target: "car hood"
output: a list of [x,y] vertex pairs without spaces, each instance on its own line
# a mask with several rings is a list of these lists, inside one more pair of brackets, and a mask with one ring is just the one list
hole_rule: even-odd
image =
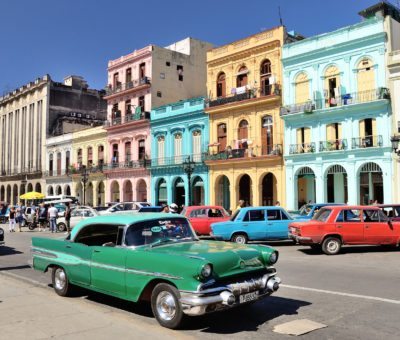
[[195,241],[191,242],[185,242],[160,246],[148,249],[153,253],[159,253],[167,255],[176,255],[198,261],[200,266],[206,263],[211,263],[213,267],[214,273],[221,277],[232,275],[246,271],[256,270],[265,268],[266,264],[261,248],[265,248],[265,253],[269,254],[274,250],[268,247],[262,246],[256,246],[240,245],[232,243],[228,243],[217,241]]

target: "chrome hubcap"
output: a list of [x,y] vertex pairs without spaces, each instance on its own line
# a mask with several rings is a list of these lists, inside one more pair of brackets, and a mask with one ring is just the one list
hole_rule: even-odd
[[161,291],[157,297],[156,304],[157,311],[159,316],[164,320],[168,321],[172,320],[175,316],[176,312],[176,303],[174,298],[171,293],[170,293],[166,291]]
[[63,270],[59,268],[56,270],[55,277],[55,288],[58,290],[63,290],[66,284],[66,276],[64,270]]
[[329,252],[336,252],[339,246],[337,242],[335,241],[330,241],[327,246]]
[[237,236],[236,239],[236,243],[245,244],[245,238],[242,236]]

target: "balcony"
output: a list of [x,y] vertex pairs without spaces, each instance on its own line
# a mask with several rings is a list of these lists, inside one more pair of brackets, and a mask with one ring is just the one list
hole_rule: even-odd
[[347,139],[337,139],[333,140],[319,141],[319,151],[321,152],[334,151],[343,150],[347,150],[348,146]]
[[292,143],[289,147],[289,154],[297,154],[312,153],[316,152],[316,150],[315,143],[313,142],[309,143],[293,144]]
[[159,158],[155,158],[151,160],[151,167],[153,168],[162,167],[183,166],[186,159],[187,160],[190,156],[190,160],[197,164],[202,164],[204,161],[204,153],[202,154],[188,155],[184,155],[169,157]]
[[134,113],[129,112],[125,115],[121,117],[110,120],[105,121],[104,126],[106,128],[114,126],[119,125],[125,124],[130,122],[148,120],[150,119],[150,112],[146,111],[143,112],[139,111]]
[[109,85],[105,90],[106,92],[105,100],[114,95],[123,93],[127,91],[131,90],[151,84],[151,79],[148,77],[144,77],[144,78],[133,80],[126,83],[118,83],[114,86]]
[[140,169],[146,168],[150,166],[151,164],[151,160],[145,159],[147,160],[130,161],[120,162],[114,162],[106,164],[103,165],[103,170],[108,172],[113,171],[123,170]]
[[249,159],[249,158],[253,159],[256,157],[264,157],[278,156],[282,155],[282,144],[276,144],[269,146],[263,146],[261,147],[257,146],[245,148],[232,149],[229,145],[224,151],[218,152],[214,152],[210,151],[204,154],[204,160],[207,161],[234,160],[239,159]]
[[335,97],[328,97],[311,101],[311,100],[304,103],[283,106],[280,111],[280,115],[283,116],[299,113],[311,113],[315,110],[327,109],[332,108],[339,107],[343,107],[347,105],[351,105],[365,103],[379,100],[390,99],[389,89],[382,87],[375,89],[371,90],[352,93],[348,93]]
[[383,146],[383,142],[382,135],[371,135],[363,137],[352,138],[352,149],[360,149],[374,147],[381,147]]
[[242,101],[247,100],[260,98],[267,97],[280,96],[281,92],[280,85],[278,84],[274,84],[266,87],[260,88],[249,88],[248,86],[244,86],[239,88],[233,88],[230,94],[223,97],[220,97],[214,100],[210,100],[207,107],[214,107]]

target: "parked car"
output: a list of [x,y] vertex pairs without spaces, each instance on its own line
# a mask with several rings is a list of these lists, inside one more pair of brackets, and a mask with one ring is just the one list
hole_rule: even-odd
[[[78,223],[87,218],[97,216],[100,214],[95,210],[89,207],[78,207],[71,210],[70,227],[71,229],[75,227]],[[67,230],[65,217],[62,217],[57,219],[57,226],[58,230],[62,232]]]
[[4,229],[0,228],[0,246],[1,246],[5,244],[4,237],[5,237],[4,234]]
[[281,240],[288,239],[287,230],[289,223],[293,221],[289,214],[282,207],[270,206],[265,206],[261,207],[248,207],[239,209],[234,213],[229,221],[210,224],[212,231],[210,235],[223,240],[244,244],[249,241],[272,240]]
[[210,227],[212,223],[226,221],[230,219],[230,215],[228,213],[223,207],[219,206],[190,206],[184,208],[180,214],[188,218],[191,224],[195,231],[199,235],[209,235],[211,231]]
[[143,206],[145,207],[141,207],[138,211],[139,213],[148,212],[161,212],[163,209],[163,207],[159,206]]
[[327,206],[346,205],[343,203],[309,203],[311,204],[306,204],[302,206],[298,212],[292,212],[291,215],[295,220],[311,220],[314,215],[323,207]]
[[0,223],[4,223],[3,224],[7,222],[9,215],[10,209],[7,203],[2,203],[0,207]]
[[379,204],[378,207],[382,209],[386,216],[390,218],[393,221],[400,221],[400,204]]
[[75,286],[79,286],[131,301],[149,301],[155,317],[162,326],[170,328],[177,328],[181,325],[184,315],[201,315],[209,312],[218,311],[266,297],[278,290],[280,281],[273,266],[278,261],[278,252],[270,247],[259,245],[248,246],[211,241],[203,241],[198,239],[186,218],[179,215],[151,213],[147,214],[128,214],[100,216],[85,220],[75,227],[66,239],[32,238],[33,269],[45,272],[51,270],[54,290],[58,295],[66,296],[71,294]]
[[392,222],[383,212],[378,206],[327,206],[319,210],[312,220],[305,223],[300,221],[289,224],[289,237],[303,245],[308,245],[315,249],[321,249],[326,255],[334,255],[340,252],[342,245],[398,245],[400,241],[400,223]]
[[121,202],[115,204],[104,210],[99,211],[99,214],[104,215],[104,214],[115,213],[123,213],[135,211],[137,212],[140,208],[146,206],[150,206],[150,203],[146,202]]

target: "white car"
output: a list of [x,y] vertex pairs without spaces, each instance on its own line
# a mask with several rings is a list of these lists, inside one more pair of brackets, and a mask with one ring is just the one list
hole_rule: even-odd
[[141,208],[146,206],[150,206],[150,203],[146,202],[121,202],[113,205],[105,210],[102,210],[98,212],[101,216],[102,215],[113,213],[121,213],[132,212],[136,212]]
[[[84,219],[91,217],[98,216],[99,214],[95,209],[88,207],[78,207],[71,210],[70,227],[71,229]],[[57,219],[57,227],[59,231],[66,231],[67,227],[66,226],[65,216]]]

